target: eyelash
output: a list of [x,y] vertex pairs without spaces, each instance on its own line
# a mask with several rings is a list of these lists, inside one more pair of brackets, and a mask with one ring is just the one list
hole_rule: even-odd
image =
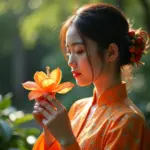
[[[84,50],[80,50],[75,53],[79,54],[82,54]],[[69,56],[71,52],[67,52],[66,55]]]
[[79,54],[82,54],[83,52],[83,50],[78,51],[75,53]]

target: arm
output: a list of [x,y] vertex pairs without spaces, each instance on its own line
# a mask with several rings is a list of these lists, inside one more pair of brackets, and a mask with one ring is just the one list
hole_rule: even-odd
[[141,117],[137,115],[132,113],[127,113],[129,114],[123,114],[125,115],[121,116],[116,120],[112,123],[106,135],[105,134],[104,143],[104,150],[108,150],[106,149],[113,150],[121,149],[136,150],[142,150],[141,148],[143,144],[142,140],[144,131],[144,121]]
[[44,130],[44,134],[45,144],[46,149],[52,145],[56,140],[46,127],[42,130]]
[[[46,129],[45,129],[43,133],[40,135],[38,139],[34,145],[34,146],[32,150],[55,150],[53,149],[62,150],[80,150],[79,146],[74,136],[75,135],[71,136],[72,138],[69,137],[69,139],[64,141],[59,142],[55,139],[53,139],[53,136],[49,135],[49,134]],[[70,120],[71,120],[75,112],[75,103],[74,103],[69,111],[68,115]],[[50,139],[52,140],[49,140]]]
[[[62,141],[62,144],[60,141],[61,149],[62,150],[81,150],[77,141],[76,140],[76,139],[73,134],[68,140],[67,142],[67,139],[65,143],[65,141]],[[76,101],[71,107],[68,114],[70,121],[71,121],[76,111]]]
[[33,115],[36,121],[43,127],[43,131],[44,131],[39,137],[33,147],[33,150],[43,150],[44,148],[46,149],[52,145],[56,139],[55,139],[51,133],[49,131],[46,126],[43,125],[42,120],[44,117],[42,116],[37,108],[39,108],[37,107],[41,105],[37,102],[39,101],[37,101],[34,106],[34,108]]

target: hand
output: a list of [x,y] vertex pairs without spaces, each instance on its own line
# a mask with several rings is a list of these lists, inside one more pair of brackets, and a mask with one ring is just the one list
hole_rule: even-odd
[[34,109],[32,113],[36,121],[44,128],[47,127],[43,125],[45,124],[42,123],[42,121],[45,117],[42,115],[40,111],[41,111],[42,104],[41,106],[39,102],[42,101],[46,100],[45,99],[43,95],[42,97],[41,97],[36,100],[35,99],[36,103],[34,105]]
[[[49,131],[45,125],[44,127],[44,123],[43,125],[42,121],[44,118],[45,117],[41,114],[39,108],[40,110],[40,106],[41,107],[39,102],[37,100],[34,106],[34,108],[33,115],[35,119],[44,129],[44,136],[46,144],[47,149],[56,139],[54,137]],[[44,99],[39,99],[42,100]]]
[[36,103],[34,105],[34,109],[32,113],[34,117],[34,118],[44,129],[44,126],[42,122],[42,121],[44,118],[44,117],[40,112],[39,108],[41,107],[39,102],[37,100]]
[[59,142],[62,146],[71,144],[75,142],[75,138],[73,134],[70,122],[66,108],[56,99],[53,98],[49,95],[44,98],[47,99],[43,101],[39,101],[40,105],[39,109],[40,113],[44,116],[44,119],[42,121],[43,125],[47,127],[48,129]]

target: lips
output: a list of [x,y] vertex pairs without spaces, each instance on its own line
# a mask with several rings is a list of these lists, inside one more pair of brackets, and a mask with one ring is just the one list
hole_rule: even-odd
[[75,78],[79,76],[80,75],[82,74],[75,71],[71,71],[73,75],[74,78],[75,76]]

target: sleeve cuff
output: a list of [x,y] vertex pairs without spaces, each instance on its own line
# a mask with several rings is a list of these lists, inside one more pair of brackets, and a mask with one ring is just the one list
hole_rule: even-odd
[[74,141],[76,142],[68,146],[62,147],[62,150],[81,150],[77,141]]

